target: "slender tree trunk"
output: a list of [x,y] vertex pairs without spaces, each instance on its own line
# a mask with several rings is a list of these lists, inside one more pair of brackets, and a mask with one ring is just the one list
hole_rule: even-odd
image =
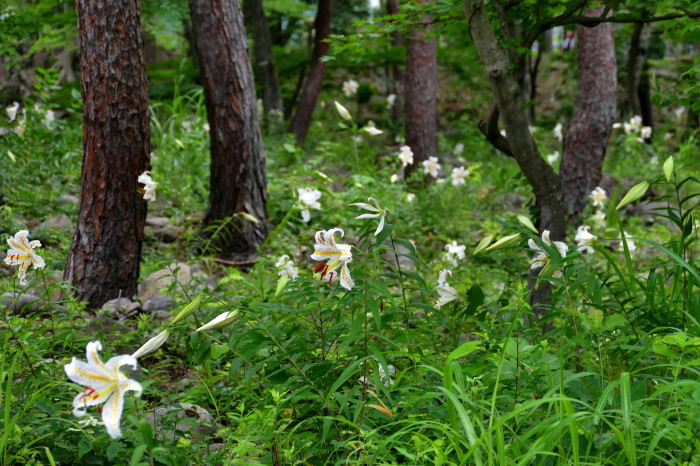
[[[210,145],[211,157],[209,206],[205,222],[208,226],[226,224],[211,240],[222,256],[245,260],[253,255],[266,236],[266,186],[265,163],[251,67],[242,15],[237,0],[189,0],[194,34],[195,48],[202,78],[210,130]],[[244,218],[234,218],[241,213],[250,214],[259,221],[253,222]]]
[[636,23],[634,26],[630,47],[628,54],[628,60],[626,73],[627,77],[626,90],[628,104],[633,115],[642,115],[642,106],[639,93],[641,75],[646,62],[649,41],[651,34],[651,24]]
[[[564,136],[561,172],[565,203],[575,218],[580,215],[587,203],[589,194],[601,180],[602,169],[608,143],[616,113],[616,64],[613,33],[613,24],[604,23],[590,29],[582,26],[577,27],[578,47],[579,81],[580,88],[576,110]],[[602,7],[589,11],[589,15],[601,15]]]
[[317,13],[314,25],[315,36],[311,67],[306,79],[302,93],[291,123],[291,131],[295,136],[298,143],[302,144],[305,140],[310,126],[311,120],[321,89],[325,73],[326,63],[321,60],[328,52],[330,46],[325,40],[330,36],[333,10],[334,0],[318,0]]
[[[401,121],[401,110],[403,107],[403,71],[399,62],[394,62],[392,65],[392,75],[393,81],[390,87],[391,91],[396,97],[395,101],[390,111],[393,120],[395,124]],[[387,14],[391,15],[395,15],[399,13],[399,0],[387,0]],[[404,46],[401,31],[394,31],[392,34],[392,46],[396,48]]]
[[253,41],[256,70],[255,75],[263,87],[263,101],[265,110],[267,114],[274,114],[281,115],[283,109],[281,92],[275,66],[270,32],[266,16],[264,10],[262,0],[245,0],[244,4],[248,18],[253,30]]
[[136,294],[147,205],[139,192],[138,175],[149,168],[150,138],[148,99],[148,88],[143,55],[143,39],[140,21],[140,2],[136,0],[76,0],[79,36],[84,120],[82,184],[77,226],[70,249],[64,275],[76,288],[78,299],[88,301],[90,308],[100,307],[105,301],[121,296],[130,297]]
[[[437,80],[436,67],[436,39],[425,40],[426,30],[417,30],[412,32],[407,40],[406,59],[406,72],[404,78],[406,143],[412,150],[414,154],[414,164],[408,167],[409,171],[416,169],[422,161],[426,160],[431,156],[437,156],[437,130],[436,97]],[[429,19],[426,18],[423,22],[427,26]],[[420,0],[422,4],[428,0]]]

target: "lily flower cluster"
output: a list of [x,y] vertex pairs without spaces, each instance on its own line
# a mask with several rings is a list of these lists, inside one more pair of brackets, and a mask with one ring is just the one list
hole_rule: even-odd
[[445,258],[452,263],[453,266],[457,266],[459,260],[465,259],[466,246],[458,244],[455,240],[445,245],[445,250],[447,251],[445,254]]
[[622,127],[626,134],[631,135],[637,136],[636,139],[639,142],[643,142],[647,139],[650,139],[652,135],[652,128],[648,126],[642,126],[642,117],[635,114],[628,122],[620,123],[614,123],[612,127],[615,129]]
[[595,252],[594,248],[591,246],[598,237],[590,233],[590,226],[586,225],[582,225],[577,228],[577,231],[574,239],[577,244],[577,249],[582,253],[589,253],[591,254]]
[[399,160],[402,162],[402,168],[403,168],[414,163],[414,155],[410,147],[405,145],[400,148],[398,156]]
[[439,309],[444,305],[459,298],[459,294],[456,289],[449,285],[447,281],[447,277],[452,274],[452,271],[447,269],[443,269],[439,274],[437,285],[437,291],[439,297],[434,306]]
[[453,186],[466,185],[466,177],[470,175],[470,172],[465,167],[461,166],[462,167],[457,167],[453,168],[452,175],[452,180],[451,182]]
[[593,206],[598,208],[596,212],[591,218],[596,226],[600,227],[604,226],[606,216],[603,210],[605,202],[607,199],[607,193],[602,187],[598,186],[590,193],[589,197]]
[[39,255],[34,252],[34,248],[41,247],[41,242],[37,240],[28,242],[28,230],[21,230],[15,234],[13,238],[8,238],[7,242],[10,247],[4,260],[6,264],[11,266],[15,265],[19,265],[19,267],[17,275],[22,285],[27,284],[26,275],[26,271],[31,264],[34,269],[45,267],[45,261]]
[[[533,240],[531,238],[528,242],[528,246],[536,252],[530,263],[530,268],[532,269],[543,268],[550,264],[551,259],[546,251]],[[563,259],[568,251],[568,247],[564,242],[554,241],[553,244],[557,249]],[[552,242],[550,239],[550,230],[544,230],[541,236],[542,242],[548,246],[552,246]],[[556,278],[560,278],[563,274],[562,270],[556,269],[552,275]]]
[[439,171],[441,167],[439,163],[438,158],[434,156],[430,156],[428,159],[422,162],[424,169],[425,173],[430,175],[436,179],[439,175]]
[[[386,370],[381,363],[378,363],[378,373],[381,383],[387,388],[394,384],[394,380],[391,378],[396,372],[395,366],[390,364],[386,366]],[[372,380],[367,377],[363,376],[358,379],[358,383],[365,385],[371,385],[373,384]]]
[[299,271],[297,267],[295,267],[293,261],[286,254],[281,256],[275,265],[278,269],[278,276],[288,275],[290,279],[294,280],[299,275]]

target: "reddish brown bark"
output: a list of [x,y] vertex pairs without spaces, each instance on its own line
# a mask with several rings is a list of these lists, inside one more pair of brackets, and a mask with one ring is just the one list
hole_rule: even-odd
[[[590,29],[582,26],[577,27],[579,76],[579,95],[576,110],[564,136],[563,152],[561,172],[565,204],[574,217],[578,216],[587,204],[588,196],[600,181],[604,159],[616,112],[616,66],[613,31],[613,24],[603,23]],[[589,11],[590,15],[601,15],[602,8]]]
[[332,19],[334,0],[319,0],[314,27],[315,34],[313,55],[310,70],[305,82],[302,93],[291,123],[291,130],[300,145],[304,142],[308,132],[311,120],[321,89],[325,73],[326,63],[320,60],[329,52],[330,44],[324,41],[330,36]]
[[219,224],[238,213],[247,213],[258,219],[257,224],[240,217],[232,221],[217,234],[212,243],[223,257],[248,259],[255,252],[266,236],[266,187],[265,164],[251,67],[242,15],[237,0],[189,0],[193,26],[195,50],[203,84],[210,130],[210,149],[211,155],[209,207],[205,221],[207,225]]
[[150,137],[147,81],[143,55],[143,40],[140,22],[140,2],[136,0],[76,0],[79,35],[84,119],[82,184],[77,226],[72,241],[64,275],[76,288],[78,299],[88,301],[90,308],[98,307],[108,300],[121,296],[130,297],[136,294],[144,227],[147,208],[139,190],[138,175],[149,168]]
[[[431,156],[437,156],[437,133],[436,96],[437,79],[436,70],[436,39],[425,40],[426,29],[413,31],[407,40],[406,59],[406,72],[404,78],[405,97],[406,131],[406,143],[412,150],[414,154],[414,164],[408,169],[414,169]],[[425,19],[426,24],[429,19]]]

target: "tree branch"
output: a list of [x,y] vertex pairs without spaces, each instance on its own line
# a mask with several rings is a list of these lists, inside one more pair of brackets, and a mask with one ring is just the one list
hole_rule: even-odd
[[511,157],[514,157],[508,141],[499,131],[498,124],[500,112],[497,104],[494,105],[489,115],[487,122],[481,120],[477,125],[477,127],[484,135],[489,143],[495,148],[505,154]]
[[664,21],[684,18],[695,19],[700,18],[700,11],[692,11],[683,13],[669,14],[661,16],[632,18],[626,17],[612,17],[604,18],[600,17],[578,16],[569,17],[555,24],[556,26],[572,24],[577,24],[586,27],[594,27],[601,23],[647,23]]

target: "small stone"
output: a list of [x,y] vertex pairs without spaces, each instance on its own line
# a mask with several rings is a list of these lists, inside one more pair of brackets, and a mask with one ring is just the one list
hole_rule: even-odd
[[180,403],[174,406],[159,408],[147,415],[146,419],[151,425],[156,434],[156,438],[163,440],[175,440],[176,436],[184,434],[189,438],[194,437],[193,441],[200,441],[213,435],[216,431],[218,427],[214,417],[205,409],[197,405],[189,403]]
[[38,231],[47,232],[45,231],[57,230],[61,232],[65,232],[70,230],[72,225],[70,219],[67,215],[63,214],[59,214],[54,216],[50,217],[39,224],[36,229]]
[[133,302],[127,298],[119,298],[111,300],[104,303],[102,307],[98,313],[102,315],[120,320],[126,317],[136,314],[141,308],[141,304],[138,302]]
[[147,225],[159,228],[164,227],[170,225],[170,221],[168,217],[161,217],[150,214],[147,215],[146,222]]
[[45,310],[47,310],[46,302],[37,296],[27,293],[12,294],[14,292],[4,292],[0,297],[0,305],[1,305],[11,310],[19,315],[23,316]]
[[164,311],[171,310],[174,306],[174,299],[170,296],[160,294],[156,294],[146,300],[143,304],[143,311],[158,311],[156,310]]
[[57,198],[56,202],[60,205],[77,205],[79,202],[79,197],[76,196],[71,194],[62,194]]
[[178,227],[171,225],[166,225],[166,226],[154,229],[151,235],[157,237],[161,241],[165,243],[171,243],[176,242],[178,238],[186,229],[182,227]]

